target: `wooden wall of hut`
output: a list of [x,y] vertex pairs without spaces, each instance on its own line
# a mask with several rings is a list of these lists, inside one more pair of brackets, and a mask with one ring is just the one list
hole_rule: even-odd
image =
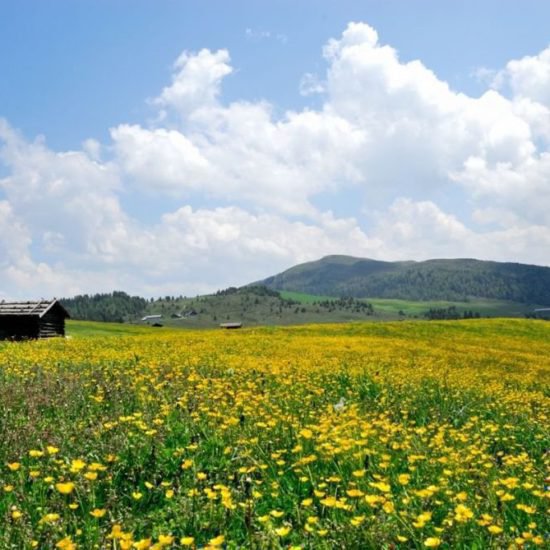
[[39,318],[35,316],[5,316],[7,317],[0,316],[0,339],[11,339],[18,340],[34,338],[38,338],[40,333],[39,328]]
[[46,338],[60,336],[65,336],[65,319],[54,311],[53,311],[47,313],[40,319],[39,324],[39,338]]

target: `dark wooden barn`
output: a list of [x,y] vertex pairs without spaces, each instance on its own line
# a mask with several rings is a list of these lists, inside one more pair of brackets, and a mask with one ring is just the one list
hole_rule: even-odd
[[17,340],[56,337],[65,335],[65,319],[70,317],[68,313],[56,299],[52,301],[16,302],[0,302],[0,339],[6,339]]

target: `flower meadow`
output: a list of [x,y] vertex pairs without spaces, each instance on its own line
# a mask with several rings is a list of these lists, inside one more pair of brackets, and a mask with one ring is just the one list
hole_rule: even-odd
[[548,544],[548,490],[549,441],[550,323],[524,320],[475,320],[454,322],[373,323],[214,331],[157,330],[145,335],[96,337],[0,344],[0,549],[292,548],[297,549],[352,548],[543,548]]

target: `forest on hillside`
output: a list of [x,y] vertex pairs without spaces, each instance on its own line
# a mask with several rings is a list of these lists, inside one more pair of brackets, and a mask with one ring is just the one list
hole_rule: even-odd
[[116,291],[111,293],[101,293],[90,295],[86,294],[60,300],[73,319],[84,320],[112,322],[123,322],[133,319],[142,315],[148,304],[148,300],[144,298],[136,296],[131,296],[124,292],[120,291]]
[[284,272],[264,280],[263,284],[273,289],[300,292],[308,294],[336,296],[352,296],[358,298],[384,298],[423,301],[437,300],[464,301],[478,298],[509,301],[526,304],[550,305],[550,268],[546,267],[512,263],[503,263],[472,260],[432,260],[421,262],[386,262],[341,256],[334,256],[296,266]]

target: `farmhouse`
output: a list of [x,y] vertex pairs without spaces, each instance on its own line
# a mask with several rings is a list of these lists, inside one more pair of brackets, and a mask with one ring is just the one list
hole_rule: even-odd
[[70,317],[67,310],[55,299],[51,301],[15,302],[0,302],[0,339],[9,339],[18,340],[34,338],[47,338],[65,335],[65,319]]

